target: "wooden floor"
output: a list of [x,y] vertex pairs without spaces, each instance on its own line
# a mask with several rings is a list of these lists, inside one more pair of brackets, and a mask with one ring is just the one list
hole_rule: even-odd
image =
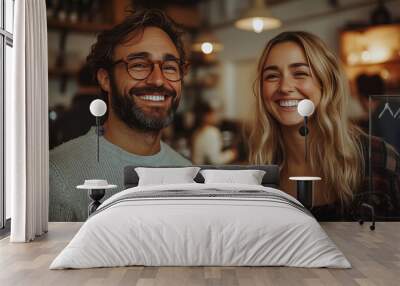
[[50,223],[48,234],[31,243],[23,244],[9,243],[8,237],[0,241],[0,285],[4,286],[31,285],[66,285],[70,286],[81,285],[130,285],[143,286],[164,285],[168,286],[191,285],[224,285],[228,286],[243,285],[255,286],[268,285],[359,285],[363,286],[378,285],[386,286],[395,285],[400,285],[400,222],[379,222],[375,231],[370,231],[367,225],[360,226],[356,223],[338,222],[321,223],[331,238],[344,253],[354,267],[348,270],[334,269],[314,269],[279,267],[131,267],[76,270],[48,270],[49,265],[54,258],[59,253],[80,227],[81,223]]

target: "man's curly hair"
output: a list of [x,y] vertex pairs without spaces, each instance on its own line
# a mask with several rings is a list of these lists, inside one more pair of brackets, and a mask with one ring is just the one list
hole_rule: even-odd
[[[182,29],[162,11],[157,9],[147,9],[134,12],[125,18],[124,21],[110,29],[102,32],[97,36],[97,41],[92,45],[90,53],[87,57],[87,62],[91,69],[97,82],[97,71],[102,68],[108,71],[114,61],[113,57],[116,46],[127,42],[139,33],[142,33],[146,27],[156,27],[161,29],[169,36],[176,47],[179,54],[179,57],[182,63],[186,63],[186,57],[181,37],[183,33]],[[102,97],[106,100],[107,95],[103,92]]]

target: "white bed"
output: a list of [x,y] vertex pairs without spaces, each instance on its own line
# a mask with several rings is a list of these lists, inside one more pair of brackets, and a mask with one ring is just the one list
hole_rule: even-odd
[[297,200],[277,189],[262,186],[238,184],[209,184],[189,183],[151,186],[139,186],[127,189],[106,200],[99,208],[97,212],[88,219],[73,239],[51,264],[50,269],[107,267],[135,265],[158,266],[276,266],[350,268],[350,264],[342,253],[330,239],[319,224]]

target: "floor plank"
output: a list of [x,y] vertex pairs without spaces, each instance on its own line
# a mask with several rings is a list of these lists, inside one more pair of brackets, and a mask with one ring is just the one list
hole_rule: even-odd
[[215,286],[219,285],[236,286],[301,285],[308,286],[331,285],[368,286],[383,286],[399,285],[398,276],[400,272],[400,222],[379,222],[375,231],[370,231],[367,225],[360,226],[356,223],[346,222],[332,222],[321,224],[330,237],[343,252],[352,264],[353,269],[316,269],[281,267],[146,267],[142,266],[77,270],[64,270],[50,271],[48,267],[52,261],[71,239],[80,227],[82,223],[50,223],[48,233],[31,243],[10,243],[8,238],[0,240],[0,286],[29,285],[82,285],[86,286],[97,285],[171,286],[191,285],[196,286]]

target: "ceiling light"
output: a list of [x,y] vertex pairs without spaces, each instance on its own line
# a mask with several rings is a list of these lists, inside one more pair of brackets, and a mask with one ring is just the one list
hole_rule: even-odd
[[259,33],[265,30],[277,28],[281,26],[281,22],[279,19],[272,17],[269,11],[265,5],[264,0],[254,0],[254,5],[244,12],[242,16],[235,22],[235,26],[240,29],[253,31]]
[[205,54],[209,54],[221,51],[223,48],[223,46],[217,39],[211,31],[207,30],[202,32],[196,37],[196,38],[192,46],[192,50],[196,52],[201,52]]
[[209,54],[213,52],[213,44],[209,42],[205,42],[201,44],[201,49],[204,54]]

